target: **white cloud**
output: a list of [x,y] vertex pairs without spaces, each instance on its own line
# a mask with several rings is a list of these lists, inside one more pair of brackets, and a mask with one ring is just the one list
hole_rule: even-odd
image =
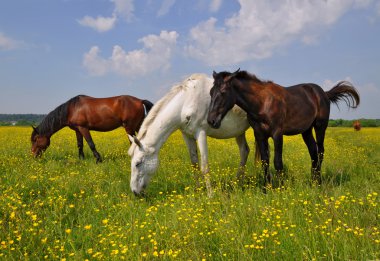
[[134,16],[134,6],[133,1],[135,0],[111,0],[115,5],[114,14],[124,17],[127,21],[131,21]]
[[24,44],[24,43],[20,41],[15,40],[7,36],[1,32],[0,33],[0,50],[12,50],[20,48],[25,45]]
[[379,17],[380,15],[380,0],[376,5],[376,12]]
[[219,10],[222,3],[222,0],[211,0],[210,7],[210,11],[213,12],[217,12]]
[[99,32],[105,32],[113,29],[119,17],[123,17],[127,22],[131,21],[134,16],[133,11],[134,13],[134,7],[133,0],[109,0],[115,5],[113,13],[111,17],[107,17],[99,16],[96,19],[90,16],[86,16],[79,20],[78,19],[78,23],[83,26],[89,27]]
[[175,4],[176,0],[163,0],[162,4],[160,8],[157,13],[157,15],[158,17],[166,15],[170,10],[171,7]]
[[83,65],[88,71],[91,75],[100,76],[106,74],[109,69],[110,61],[106,61],[108,60],[99,57],[100,50],[98,46],[93,46],[90,50],[90,51],[84,54]]
[[86,16],[81,19],[77,21],[80,25],[89,27],[99,32],[105,32],[111,30],[114,26],[116,22],[116,16],[109,17],[105,17],[99,16],[97,18],[89,17],[91,16]]
[[96,46],[92,47],[84,56],[83,63],[84,67],[88,70],[90,74],[98,76],[105,75],[106,73],[113,72],[121,75],[130,76],[140,76],[156,70],[167,70],[170,66],[170,61],[174,47],[175,49],[178,33],[174,31],[169,32],[167,31],[161,31],[160,35],[149,35],[139,39],[139,42],[143,43],[144,48],[128,52],[124,51],[121,46],[115,45],[113,48],[112,56],[107,59],[103,58],[99,55],[100,49]]
[[200,23],[191,29],[190,34],[190,44],[185,47],[186,53],[190,56],[200,60],[210,65],[226,65],[233,64],[248,60],[266,58],[271,56],[274,51],[292,41],[300,40],[307,44],[313,43],[317,42],[318,34],[321,30],[327,28],[333,24],[345,13],[352,8],[359,8],[368,6],[371,0],[345,0],[311,1],[298,0],[278,1],[258,0],[254,1],[248,0],[238,0],[241,7],[239,11],[224,21],[223,26],[218,27],[216,18],[211,18]]

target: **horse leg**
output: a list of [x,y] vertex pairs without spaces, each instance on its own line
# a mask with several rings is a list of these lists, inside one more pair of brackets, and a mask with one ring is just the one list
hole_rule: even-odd
[[328,121],[327,121],[322,124],[318,126],[318,124],[315,128],[317,144],[318,158],[318,162],[316,166],[315,180],[320,184],[322,183],[321,174],[321,168],[324,156],[324,143],[325,133],[328,123]]
[[83,135],[78,131],[80,130],[75,130],[76,133],[77,143],[78,148],[79,156],[80,159],[84,159],[83,144]]
[[260,151],[262,168],[264,173],[265,183],[264,188],[264,192],[266,192],[266,188],[267,186],[272,184],[272,179],[271,175],[269,171],[269,149],[268,138],[264,137],[263,137],[257,133],[259,132],[255,130],[254,133],[256,142]]
[[279,183],[280,186],[283,186],[284,181],[283,164],[282,158],[283,144],[283,135],[281,134],[277,135],[276,134],[273,138],[274,144],[274,154],[275,152],[274,159],[274,165],[277,173],[276,174],[278,175],[276,175],[280,182]]
[[301,134],[305,143],[307,146],[312,163],[311,170],[311,176],[313,181],[316,180],[316,176],[318,161],[318,154],[317,145],[313,136],[312,132],[312,128],[309,128],[308,130]]
[[[197,149],[197,145],[196,140],[192,137],[189,136],[182,132],[182,135],[185,142],[187,146],[190,156],[190,158],[193,169],[199,170],[199,165]],[[197,176],[196,181],[199,188],[199,179]]]
[[101,162],[102,162],[102,159],[100,155],[96,149],[95,145],[90,134],[89,130],[85,128],[81,127],[78,128],[80,132],[84,137],[93,153],[93,154],[96,159],[96,163]]
[[245,133],[243,133],[235,138],[237,144],[239,148],[240,158],[240,163],[239,168],[236,175],[238,181],[240,186],[241,186],[244,184],[245,174],[245,168],[248,157],[249,151],[250,151],[246,138]]
[[201,161],[201,171],[204,177],[208,196],[211,197],[213,196],[213,192],[210,180],[209,173],[208,158],[207,137],[206,133],[204,130],[200,130],[196,135],[196,137],[199,149]]
[[199,164],[198,157],[196,140],[192,137],[190,137],[184,133],[182,131],[182,135],[187,146],[190,156],[191,163],[193,168],[198,169],[199,169]]

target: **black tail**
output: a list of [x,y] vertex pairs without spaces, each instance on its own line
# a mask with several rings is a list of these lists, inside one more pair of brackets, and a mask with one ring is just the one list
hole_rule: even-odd
[[142,103],[145,105],[147,113],[149,113],[149,112],[153,106],[154,104],[148,100],[142,100]]
[[359,94],[355,88],[350,82],[346,81],[342,81],[337,84],[330,90],[326,92],[327,95],[331,103],[334,103],[339,109],[338,102],[341,100],[345,101],[345,102],[349,108],[357,108],[360,103],[360,98]]

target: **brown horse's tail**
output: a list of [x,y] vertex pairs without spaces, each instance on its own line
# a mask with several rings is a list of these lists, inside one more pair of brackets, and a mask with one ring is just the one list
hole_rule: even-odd
[[345,101],[345,102],[349,108],[357,108],[360,103],[360,98],[359,94],[355,88],[350,82],[346,81],[342,81],[338,83],[332,88],[332,89],[326,92],[327,95],[331,103],[333,103],[338,106],[339,109],[338,102],[341,100]]
[[149,114],[149,110],[150,111],[154,104],[148,100],[142,100],[142,102],[145,106],[147,114],[148,112]]

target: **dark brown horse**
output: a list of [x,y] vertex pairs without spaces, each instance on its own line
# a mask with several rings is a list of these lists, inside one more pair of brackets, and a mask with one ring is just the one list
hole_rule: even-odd
[[[337,104],[339,100],[344,100],[349,108],[355,108],[360,104],[360,98],[358,92],[349,82],[343,81],[338,83],[329,91],[325,92],[320,86],[310,83],[301,84],[285,88],[270,81],[262,81],[255,76],[239,69],[233,73],[227,72],[213,73],[214,85],[210,91],[211,101],[207,122],[214,128],[219,128],[221,121],[228,111],[236,104],[246,111],[249,122],[254,130],[255,139],[261,155],[262,164],[265,176],[265,184],[272,184],[272,178],[269,172],[269,151],[268,140],[270,136],[273,140],[275,153],[274,166],[282,184],[283,170],[282,152],[283,146],[283,135],[289,135],[302,134],[303,139],[308,148],[312,163],[312,180],[321,185],[321,176],[320,172],[324,153],[324,144],[325,132],[328,125],[330,110],[330,103]],[[316,135],[316,142],[312,134],[313,127]]]
[[39,126],[33,127],[33,131],[31,136],[32,148],[31,150],[34,156],[40,156],[47,148],[50,144],[50,138],[54,133],[67,126],[76,132],[77,142],[80,158],[84,158],[83,147],[83,137],[85,138],[95,157],[97,162],[101,162],[102,159],[96,148],[89,131],[92,130],[105,132],[113,130],[121,126],[123,126],[128,134],[133,135],[138,131],[145,117],[153,105],[149,100],[141,100],[135,97],[126,95],[106,98],[97,98],[81,95],[72,98],[49,113],[43,120]]
[[361,125],[359,120],[357,120],[353,123],[353,127],[355,131],[360,131],[361,129]]

